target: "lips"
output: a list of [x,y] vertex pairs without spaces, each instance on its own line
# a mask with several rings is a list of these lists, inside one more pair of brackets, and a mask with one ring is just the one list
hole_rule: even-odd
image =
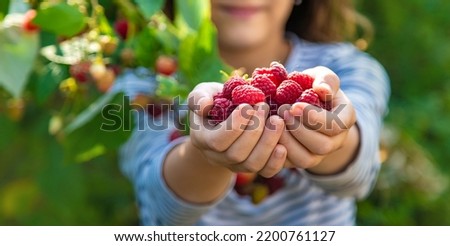
[[244,6],[223,6],[222,9],[228,14],[235,17],[240,18],[248,18],[258,13],[263,9],[262,7]]

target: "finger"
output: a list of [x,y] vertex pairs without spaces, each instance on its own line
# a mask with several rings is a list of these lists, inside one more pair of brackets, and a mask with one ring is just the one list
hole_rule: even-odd
[[[335,106],[331,112],[314,106],[310,104],[301,102],[293,104],[289,112],[291,116],[297,119],[301,119],[301,122],[309,128],[329,136],[335,136],[351,128],[356,123],[356,115],[352,104],[340,90],[336,95],[333,102]],[[285,112],[284,117],[290,117]]]
[[208,112],[209,112],[213,105],[213,96],[222,90],[224,84],[213,82],[206,83],[200,83],[189,93],[188,98],[188,105],[190,110],[197,114],[202,116],[206,116]]
[[293,124],[287,124],[286,127],[292,136],[303,146],[307,149],[313,154],[318,155],[327,155],[339,149],[346,138],[347,132],[342,133],[335,136],[328,136],[317,131],[309,129],[303,124],[297,120],[293,120],[296,122]]
[[255,110],[249,104],[242,104],[237,107],[227,119],[221,123],[215,126],[211,124],[207,118],[195,114],[191,114],[193,118],[192,118],[190,127],[192,132],[194,132],[195,136],[201,143],[205,147],[214,151],[223,152],[229,148],[244,131],[249,123],[255,112]]
[[265,178],[269,178],[274,176],[279,173],[282,169],[286,161],[287,155],[287,151],[286,147],[280,144],[277,144],[272,152],[270,157],[263,169],[258,173]]
[[283,166],[285,168],[295,168],[295,167],[292,163],[292,162],[289,158],[287,155],[286,160]]
[[226,155],[227,159],[234,161],[234,163],[240,163],[245,161],[252,151],[259,140],[264,130],[265,126],[266,119],[269,113],[270,107],[265,103],[261,103],[254,106],[256,112],[255,112],[245,130],[233,144],[226,151]]
[[318,94],[321,100],[326,101],[332,100],[330,98],[336,94],[340,87],[340,80],[338,76],[334,72],[328,68],[323,66],[319,66],[303,71],[303,72],[313,77],[314,78],[313,87],[314,91]]
[[[246,160],[242,164],[247,170],[253,172],[257,172],[264,168],[266,164],[270,158],[272,154],[272,150],[276,147],[279,139],[281,135],[285,128],[283,120],[278,116],[271,116],[265,123],[264,131],[261,137],[256,145]],[[265,172],[266,173],[276,172],[275,166],[269,166]]]
[[287,158],[290,162],[285,162],[289,165],[299,168],[304,168],[302,169],[310,168],[318,164],[325,157],[313,154],[305,147],[292,136],[290,132],[284,131],[280,139],[279,143],[286,147],[287,153]]

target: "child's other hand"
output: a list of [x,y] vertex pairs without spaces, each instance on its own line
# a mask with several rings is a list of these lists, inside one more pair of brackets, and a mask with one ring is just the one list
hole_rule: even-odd
[[337,75],[329,69],[324,67],[317,67],[303,71],[315,77],[313,88],[323,101],[330,101],[333,108],[331,111],[321,109],[306,103],[296,103],[290,107],[284,107],[280,108],[279,113],[284,117],[287,131],[284,132],[280,140],[280,144],[286,146],[288,153],[288,166],[292,166],[305,169],[322,174],[329,174],[340,171],[340,167],[332,167],[328,168],[320,165],[324,159],[343,147],[347,140],[350,130],[354,133],[356,126],[356,114],[351,102],[340,89],[340,81]]
[[190,118],[190,136],[192,144],[200,150],[211,164],[225,167],[235,172],[251,172],[258,173],[266,177],[270,177],[276,174],[282,169],[286,159],[287,152],[285,147],[278,143],[285,128],[284,120],[277,116],[273,116],[267,119],[269,112],[269,106],[265,103],[260,103],[252,107],[247,104],[242,104],[238,106],[228,118],[228,119],[217,125],[210,123],[207,117],[209,111],[213,105],[213,95],[222,90],[222,84],[218,83],[201,83],[195,87],[189,96],[189,106],[191,111]]

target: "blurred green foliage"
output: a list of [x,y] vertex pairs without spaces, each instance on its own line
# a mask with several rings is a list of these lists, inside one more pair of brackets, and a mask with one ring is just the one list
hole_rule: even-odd
[[[450,38],[450,2],[442,0],[376,1],[360,1],[357,7],[373,22],[376,32],[375,38],[367,51],[375,57],[386,67],[392,82],[392,92],[389,114],[386,119],[386,128],[383,134],[383,164],[379,179],[372,194],[366,200],[359,202],[358,225],[450,225],[450,195],[449,188],[450,166],[446,164],[450,156],[450,92],[450,48],[447,44]],[[119,171],[116,154],[108,154],[78,165],[64,165],[61,147],[54,138],[48,134],[48,124],[52,112],[46,114],[28,107],[20,125],[13,123],[0,113],[0,225],[138,225],[138,217],[131,185]]]
[[447,163],[450,158],[450,100],[450,47],[448,43],[450,39],[450,2],[441,0],[422,1],[418,0],[404,1],[358,1],[361,11],[370,18],[376,29],[375,39],[368,51],[377,58],[386,67],[391,79],[392,92],[389,114],[386,119],[386,129],[383,143],[385,148],[386,160],[382,168],[377,186],[368,200],[360,203],[358,215],[358,223],[364,225],[450,225],[450,193],[448,187],[450,167]]

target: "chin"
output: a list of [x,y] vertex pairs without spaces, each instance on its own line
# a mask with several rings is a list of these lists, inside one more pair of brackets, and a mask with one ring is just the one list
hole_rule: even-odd
[[219,44],[223,47],[234,49],[249,49],[255,47],[259,45],[265,41],[264,35],[263,35],[259,33],[241,32],[233,32],[231,33],[226,33],[226,35],[219,35]]

